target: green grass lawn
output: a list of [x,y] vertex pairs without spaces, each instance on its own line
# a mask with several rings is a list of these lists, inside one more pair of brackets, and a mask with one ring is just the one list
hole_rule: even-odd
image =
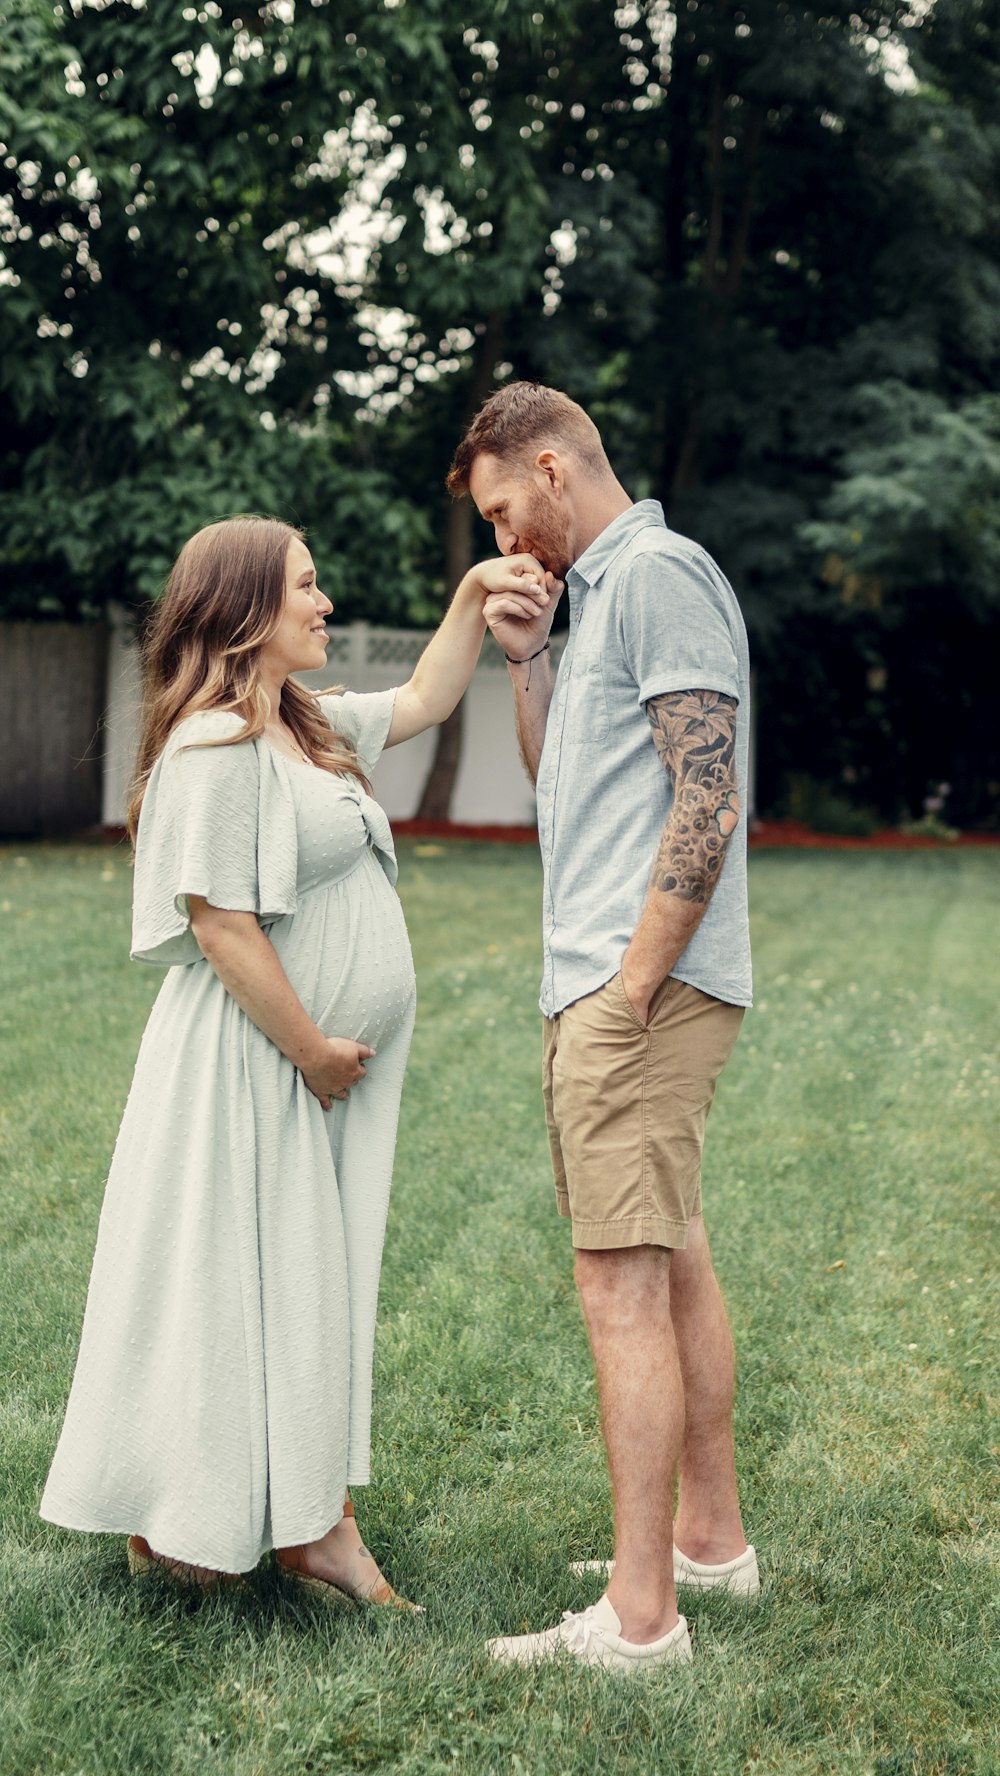
[[538,862],[530,848],[403,844],[401,884],[416,953],[421,1005],[404,1106],[386,1254],[377,1360],[374,1484],[357,1498],[365,1532],[398,1587],[428,1604],[418,1623],[293,1601],[265,1563],[249,1596],[191,1601],[159,1581],[129,1582],[120,1540],[76,1536],[40,1523],[35,1512],[70,1380],[105,1173],[142,1025],[160,976],[127,963],[129,867],[113,848],[0,849],[0,1109],[2,1549],[0,1616],[0,1773],[4,1776],[296,1776],[361,1771],[728,1776],[961,1776],[998,1771],[996,1315],[995,1285],[1000,1087],[996,977],[1000,853],[754,853],[751,872],[758,999],[720,1088],[706,1146],[705,1207],[741,1360],[738,1432],[747,1529],[759,1552],[765,1589],[755,1608],[719,1596],[690,1601],[695,1666],[625,1681],[571,1667],[519,1673],[490,1666],[485,1636],[545,1624],[595,1596],[595,1584],[567,1576],[570,1559],[610,1550],[609,1505],[590,1364],[571,1283],[568,1233],[553,1211],[537,1080]]

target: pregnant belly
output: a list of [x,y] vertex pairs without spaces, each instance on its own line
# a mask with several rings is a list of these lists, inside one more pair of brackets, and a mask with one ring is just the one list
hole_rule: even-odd
[[290,925],[282,957],[287,972],[308,1011],[325,1034],[364,1042],[375,1048],[408,1017],[415,996],[415,982],[411,952],[401,905],[375,860],[329,890],[316,890],[304,897]]

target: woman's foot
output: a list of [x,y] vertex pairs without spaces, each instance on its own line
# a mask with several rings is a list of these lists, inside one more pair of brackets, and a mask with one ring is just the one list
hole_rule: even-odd
[[356,1523],[352,1501],[347,1499],[342,1519],[319,1540],[277,1550],[277,1558],[281,1570],[314,1590],[333,1591],[361,1603],[393,1608],[414,1613],[424,1613],[423,1608],[399,1597],[384,1578],[373,1556],[364,1544]]
[[177,1583],[208,1592],[223,1588],[246,1588],[243,1575],[195,1565],[174,1559],[155,1551],[144,1537],[134,1534],[127,1540],[127,1555],[129,1570],[133,1576],[145,1574],[158,1567]]

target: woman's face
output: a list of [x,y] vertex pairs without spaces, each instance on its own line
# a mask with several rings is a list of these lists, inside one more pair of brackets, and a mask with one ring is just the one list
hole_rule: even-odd
[[298,537],[290,541],[286,557],[284,603],[277,628],[260,653],[261,665],[266,673],[272,673],[283,682],[292,672],[316,670],[325,664],[328,641],[325,624],[334,607],[318,587],[315,568],[309,551]]

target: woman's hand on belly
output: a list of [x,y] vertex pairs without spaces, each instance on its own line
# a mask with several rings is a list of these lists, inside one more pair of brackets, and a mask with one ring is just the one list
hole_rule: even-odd
[[366,1074],[365,1062],[375,1056],[375,1050],[366,1044],[336,1037],[326,1037],[325,1043],[326,1052],[300,1070],[306,1086],[317,1098],[324,1110],[330,1110],[334,1099],[345,1100],[352,1086],[356,1085]]

